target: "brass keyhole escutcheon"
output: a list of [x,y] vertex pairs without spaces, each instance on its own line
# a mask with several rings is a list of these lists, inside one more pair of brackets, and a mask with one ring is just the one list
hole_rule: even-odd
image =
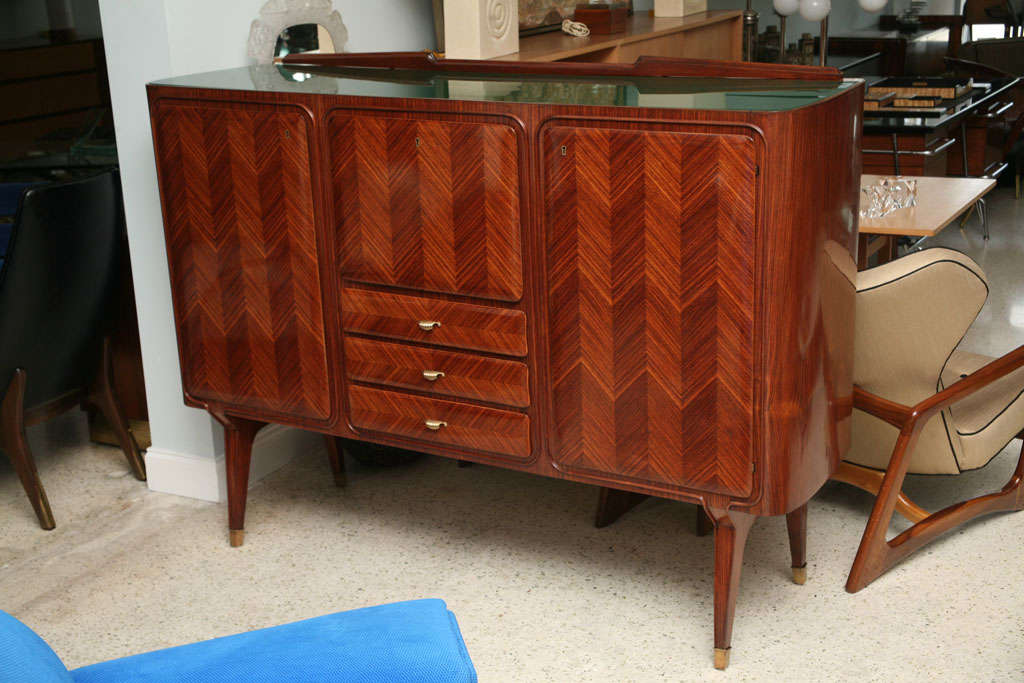
[[560,148],[560,153],[562,157],[566,157],[567,155],[567,146],[563,144]]

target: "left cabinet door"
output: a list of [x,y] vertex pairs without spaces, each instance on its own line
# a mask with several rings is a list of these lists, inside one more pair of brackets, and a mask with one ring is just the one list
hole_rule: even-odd
[[153,104],[152,114],[184,386],[186,393],[197,400],[303,419],[324,420],[330,416],[331,406],[322,294],[317,247],[314,190],[311,159],[312,120],[306,110],[291,106],[172,100],[159,100]]

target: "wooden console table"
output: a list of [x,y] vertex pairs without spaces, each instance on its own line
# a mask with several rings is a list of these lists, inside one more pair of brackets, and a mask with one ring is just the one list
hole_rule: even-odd
[[645,12],[629,16],[625,31],[611,34],[593,34],[582,39],[556,31],[520,38],[520,52],[496,58],[503,61],[575,61],[631,63],[641,56],[678,57],[740,61],[742,57],[742,12],[737,10],[717,10],[680,17],[655,17]]
[[[835,470],[848,445],[852,398],[853,256],[860,171],[856,149],[863,88],[833,70],[715,62],[647,60],[637,65],[451,63],[419,55],[320,55],[304,59],[343,67],[288,67],[258,66],[166,80],[148,87],[186,404],[208,409],[225,427],[231,543],[242,543],[251,443],[262,425],[272,423],[702,505],[715,526],[715,666],[726,665],[745,540],[756,516],[787,515],[796,577],[805,565],[806,503]],[[698,79],[662,76],[666,72],[700,74]]]

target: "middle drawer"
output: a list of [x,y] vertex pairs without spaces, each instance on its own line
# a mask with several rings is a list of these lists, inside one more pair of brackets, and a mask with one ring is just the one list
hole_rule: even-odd
[[522,362],[433,349],[422,348],[354,337],[345,337],[345,368],[348,379],[401,388],[421,390],[432,394],[464,398],[501,404],[513,407],[525,407],[529,406],[528,367]]

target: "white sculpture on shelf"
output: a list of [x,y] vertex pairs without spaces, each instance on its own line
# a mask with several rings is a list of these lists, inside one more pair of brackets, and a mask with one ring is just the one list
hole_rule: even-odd
[[488,59],[518,52],[519,42],[518,0],[444,0],[445,56],[452,59]]
[[307,24],[318,24],[329,34],[333,44],[329,51],[342,52],[348,39],[348,32],[338,12],[333,9],[332,0],[268,0],[260,10],[259,17],[252,22],[247,45],[248,56],[260,64],[273,63],[277,41],[282,32],[289,27]]

